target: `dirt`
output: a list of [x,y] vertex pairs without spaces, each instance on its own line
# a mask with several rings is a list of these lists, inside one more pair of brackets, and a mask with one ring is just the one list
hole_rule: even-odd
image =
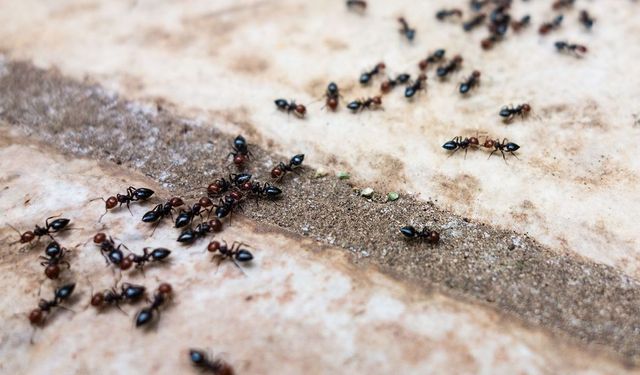
[[[637,364],[640,359],[640,290],[638,282],[611,267],[589,261],[567,252],[548,249],[521,233],[517,233],[455,215],[432,202],[425,202],[400,191],[400,200],[386,203],[380,193],[370,200],[357,195],[358,181],[340,180],[331,175],[314,179],[315,171],[307,167],[300,176],[288,175],[280,185],[285,193],[283,198],[273,203],[257,204],[247,202],[243,214],[259,223],[274,224],[292,232],[343,248],[351,253],[353,262],[380,267],[382,271],[426,290],[436,288],[458,298],[469,298],[518,317],[527,323],[540,326],[591,345],[599,345],[619,354],[630,364]],[[233,171],[226,158],[234,135],[201,126],[205,123],[233,122],[242,116],[221,112],[212,114],[206,120],[181,117],[165,103],[136,103],[125,100],[97,85],[68,79],[53,71],[40,70],[25,62],[10,62],[5,65],[7,72],[0,77],[0,119],[22,130],[26,137],[51,144],[66,154],[108,161],[138,170],[163,184],[168,189],[179,194],[205,186],[217,176]],[[271,153],[253,145],[253,157],[248,170],[259,180],[266,180],[271,166],[290,157]],[[398,228],[408,224],[433,228],[441,233],[441,243],[436,246],[403,239]],[[455,181],[442,181],[442,185],[462,183],[465,187],[464,199],[474,197],[474,180],[460,175]],[[251,128],[252,124],[238,123],[238,127]],[[293,155],[304,150],[290,150]]]

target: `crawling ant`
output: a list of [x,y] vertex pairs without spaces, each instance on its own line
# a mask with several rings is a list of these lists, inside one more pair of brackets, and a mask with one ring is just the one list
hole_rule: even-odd
[[154,193],[154,191],[150,189],[146,188],[136,188],[131,186],[127,188],[126,194],[119,194],[119,193],[115,196],[110,196],[105,200],[102,198],[95,198],[98,199],[102,199],[105,203],[105,211],[100,217],[98,221],[100,222],[101,220],[108,211],[109,210],[115,208],[119,203],[119,207],[126,203],[127,208],[130,212],[130,203],[134,201],[144,201],[151,197]]
[[281,189],[268,183],[261,184],[260,182],[253,182],[251,192],[253,196],[257,197],[261,197],[271,199],[275,199],[279,197],[282,193]]
[[195,203],[190,207],[186,210],[182,210],[177,216],[175,222],[175,228],[181,228],[191,223],[196,216],[201,216],[203,212],[210,212],[210,208],[214,205],[208,197],[202,197],[199,202]]
[[[240,202],[243,197],[242,193],[238,191],[232,191],[219,200],[219,204],[215,205],[215,214],[218,219],[221,219],[232,213],[234,208],[240,205]],[[260,187],[259,183],[251,183],[251,191],[257,187]]]
[[410,79],[410,75],[405,73],[397,75],[395,79],[388,78],[387,80],[381,83],[380,89],[382,93],[387,93],[389,92],[398,85],[407,83]]
[[197,239],[205,236],[209,233],[214,232],[220,232],[223,226],[222,222],[217,218],[212,220],[198,224],[195,228],[186,230],[181,233],[176,241],[183,243],[193,243]]
[[589,30],[594,26],[595,21],[589,14],[586,10],[582,10],[581,12],[580,10],[579,20],[582,25]]
[[473,17],[469,20],[463,23],[463,27],[464,31],[469,32],[483,23],[486,17],[486,14],[482,13]]
[[143,254],[139,255],[134,253],[129,254],[126,259],[136,264],[135,268],[143,271],[144,266],[147,262],[154,261],[162,261],[170,255],[171,251],[167,249],[163,248],[158,248],[151,250],[148,248],[143,248]]
[[228,247],[227,243],[224,240],[222,243],[218,241],[211,241],[206,249],[210,252],[215,253],[213,257],[218,259],[218,265],[225,259],[231,260],[238,269],[242,270],[237,261],[242,263],[251,261],[254,258],[251,252],[242,248],[243,245],[247,246],[246,244],[236,241],[233,242],[231,247]]
[[479,11],[489,3],[489,0],[470,0],[469,4],[471,9],[475,11]]
[[14,243],[28,243],[32,241],[37,237],[39,242],[39,238],[46,235],[53,239],[51,233],[56,233],[61,231],[66,228],[69,223],[70,223],[70,219],[64,218],[59,218],[49,222],[50,219],[60,216],[60,215],[48,217],[45,221],[45,226],[43,227],[36,225],[33,231],[27,231],[22,233],[14,227],[10,225],[8,225],[20,235],[20,239]]
[[234,186],[242,190],[246,190],[250,189],[250,181],[253,175],[246,173],[242,173],[238,174],[229,174],[229,180],[222,178],[217,179],[207,187],[207,193],[209,197],[216,197],[229,191]]
[[553,19],[551,22],[546,22],[541,25],[539,29],[539,34],[544,35],[548,34],[551,31],[557,29],[561,26],[563,19],[563,15],[559,15]]
[[58,278],[60,273],[60,264],[66,265],[69,270],[70,266],[69,262],[64,259],[67,250],[59,245],[59,242],[53,241],[48,244],[45,250],[45,256],[40,256],[40,259],[42,259],[41,266],[45,267],[44,273],[48,278],[53,280]]
[[347,105],[347,108],[354,112],[362,111],[366,109],[373,109],[377,108],[382,104],[382,100],[380,96],[375,96],[370,98],[364,99],[365,98],[355,100],[351,102]]
[[486,139],[483,145],[484,148],[493,148],[494,150],[490,153],[489,158],[496,152],[500,151],[506,163],[505,152],[510,153],[517,158],[517,155],[514,153],[521,147],[513,142],[509,142],[505,137],[501,143],[497,138],[496,140],[490,139]]
[[293,112],[297,116],[300,118],[304,117],[306,113],[306,108],[304,105],[295,103],[292,99],[289,103],[286,99],[276,99],[275,103],[279,110],[289,113]]
[[507,13],[508,9],[508,5],[500,5],[495,8],[491,13],[489,18],[490,20],[489,31],[497,37],[501,37],[505,35],[507,31],[510,24],[511,18],[510,14]]
[[530,22],[530,15],[525,15],[518,21],[512,21],[511,26],[514,32],[518,32],[525,28],[529,26]]
[[454,152],[450,155],[452,155],[459,149],[465,149],[465,159],[469,147],[475,147],[479,146],[479,141],[477,137],[464,138],[460,136],[458,136],[447,142],[441,146],[446,150]]
[[463,59],[460,55],[456,55],[451,61],[446,64],[439,66],[436,71],[436,75],[441,78],[444,78],[449,74],[459,69],[463,61]]
[[232,367],[227,363],[223,360],[219,358],[211,359],[201,350],[196,349],[189,349],[189,357],[191,362],[193,366],[202,371],[209,372],[216,375],[233,375],[234,371]]
[[182,199],[178,197],[172,197],[163,204],[159,204],[155,206],[153,210],[149,211],[143,215],[142,220],[143,222],[152,223],[157,222],[167,216],[171,216],[174,209],[185,204]]
[[457,17],[462,17],[463,15],[462,11],[459,9],[441,9],[443,10],[439,10],[436,14],[436,18],[441,21],[447,20],[446,19],[454,16]]
[[330,108],[330,109],[334,111],[338,108],[339,100],[340,96],[339,89],[336,83],[332,82],[331,81],[327,87],[325,94],[326,100],[326,106]]
[[405,19],[404,17],[399,17],[397,21],[401,24],[400,33],[404,35],[409,41],[413,41],[416,31],[415,29],[409,27],[408,23]]
[[232,151],[227,155],[227,159],[229,156],[233,156],[233,163],[238,167],[242,167],[244,163],[248,160],[250,155],[252,155],[248,148],[248,145],[245,138],[241,135],[238,135],[234,140],[232,146]]
[[119,249],[122,247],[127,248],[124,244],[120,243],[117,247],[115,243],[111,237],[107,238],[105,233],[100,232],[93,236],[93,242],[98,245],[103,256],[107,264],[114,264],[118,266],[124,270],[128,269],[132,265],[131,261],[124,257],[123,251]]
[[405,226],[400,229],[401,234],[408,238],[417,238],[426,240],[429,244],[436,244],[439,242],[440,236],[438,232],[433,230],[429,230],[427,227],[423,227],[422,230],[418,230],[411,226]]
[[559,41],[555,42],[556,49],[560,52],[564,52],[573,54],[574,56],[581,57],[586,54],[588,50],[585,46],[577,44],[571,44],[567,42],[563,41]]
[[101,292],[96,293],[91,295],[90,305],[98,309],[102,309],[108,306],[114,306],[124,313],[120,307],[120,304],[124,302],[134,302],[140,299],[145,294],[146,290],[145,286],[127,283],[123,283],[120,288],[120,291],[117,290],[117,281],[116,285],[110,289],[107,289]]
[[404,94],[405,98],[412,98],[418,91],[422,90],[426,90],[426,85],[425,85],[427,78],[428,77],[424,74],[420,74],[416,80],[410,85],[406,87]]
[[419,68],[423,71],[427,69],[430,65],[440,61],[444,58],[445,54],[445,50],[443,49],[438,49],[435,51],[426,58],[425,59],[420,61],[419,64]]
[[459,87],[459,91],[461,94],[465,94],[469,92],[472,88],[478,85],[479,85],[479,81],[481,73],[476,70],[472,72],[472,74],[465,81],[461,83]]
[[575,2],[575,0],[556,0],[552,5],[552,9],[555,10],[559,10],[563,8],[569,8],[573,6]]
[[361,74],[359,81],[362,85],[368,84],[373,76],[374,76],[380,73],[381,71],[385,69],[385,64],[382,62],[380,62],[371,70],[367,72]]
[[154,314],[160,315],[160,309],[170,297],[172,293],[172,288],[170,284],[166,283],[161,283],[158,287],[155,293],[150,305],[140,310],[137,314],[135,320],[136,327],[138,328],[147,324],[151,322],[154,318]]
[[531,106],[526,103],[515,106],[516,107],[511,107],[505,106],[500,109],[499,115],[504,118],[506,122],[510,121],[516,116],[520,116],[524,118],[529,114],[531,110]]
[[347,8],[351,10],[362,12],[366,10],[367,5],[366,1],[362,0],[347,0],[346,3]]
[[29,320],[32,325],[36,326],[40,326],[44,324],[48,315],[50,314],[53,308],[58,307],[69,310],[69,309],[61,305],[60,303],[65,301],[71,297],[75,287],[75,283],[71,283],[58,288],[54,292],[54,296],[53,300],[48,301],[44,299],[40,300],[37,308],[31,311],[29,315]]
[[502,36],[492,33],[487,37],[481,40],[481,46],[484,50],[488,50],[492,48],[496,42],[502,40]]
[[288,164],[281,162],[271,170],[271,177],[277,180],[281,180],[288,172],[293,172],[302,165],[304,158],[304,154],[298,154],[293,156],[290,160]]

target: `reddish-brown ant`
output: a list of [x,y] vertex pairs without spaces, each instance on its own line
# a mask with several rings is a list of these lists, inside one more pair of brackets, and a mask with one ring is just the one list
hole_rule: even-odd
[[500,109],[499,115],[507,122],[511,121],[515,116],[520,116],[522,119],[529,115],[531,108],[530,104],[525,103],[512,107],[505,106]]
[[563,15],[558,15],[558,16],[554,18],[554,20],[550,22],[546,22],[541,25],[539,29],[539,34],[544,35],[548,34],[551,31],[557,29],[561,26],[563,19]]
[[552,9],[555,10],[559,10],[563,8],[569,8],[573,6],[575,2],[575,0],[556,0],[552,5]]
[[70,266],[69,262],[64,259],[67,252],[65,248],[61,247],[58,242],[54,241],[48,244],[45,250],[45,256],[39,256],[44,261],[40,263],[45,268],[44,272],[46,276],[50,279],[57,279],[61,271],[60,269],[60,265],[66,265],[69,270]]
[[276,99],[275,103],[279,110],[289,113],[293,112],[297,116],[301,118],[305,116],[306,112],[306,108],[304,105],[295,103],[292,99],[289,103],[286,99]]
[[389,92],[398,85],[407,83],[410,79],[410,75],[405,73],[397,75],[395,79],[388,78],[388,79],[381,83],[380,89],[383,94],[385,94]]
[[346,0],[346,5],[348,9],[356,11],[363,12],[366,10],[367,5],[366,1],[362,0]]
[[469,32],[483,23],[486,18],[486,14],[482,13],[473,17],[467,21],[463,23],[463,27],[464,31]]
[[327,88],[325,93],[326,101],[326,106],[330,108],[330,109],[334,111],[338,108],[340,96],[339,89],[336,83],[332,82],[327,86]]
[[144,201],[151,197],[154,193],[154,191],[150,189],[146,188],[136,188],[132,186],[127,188],[126,194],[119,194],[119,193],[115,196],[111,196],[106,199],[102,198],[97,198],[93,200],[102,199],[105,203],[105,211],[100,217],[98,221],[100,222],[104,215],[111,209],[115,208],[119,203],[119,208],[124,204],[126,204],[128,210],[131,212],[130,207],[130,203],[134,201]]
[[60,216],[60,215],[48,217],[45,221],[45,225],[43,228],[36,224],[33,231],[27,231],[22,233],[10,224],[8,225],[20,235],[20,239],[12,243],[28,243],[32,241],[37,237],[39,242],[40,237],[44,236],[48,236],[53,239],[52,233],[56,233],[61,231],[66,228],[69,223],[70,223],[70,219],[64,218],[59,218],[49,222],[50,219]]
[[382,62],[380,62],[371,70],[361,74],[360,79],[359,77],[359,82],[364,85],[369,83],[372,77],[378,74],[383,70],[385,69],[385,64]]
[[91,295],[90,305],[98,309],[103,309],[109,306],[114,306],[124,313],[124,311],[120,308],[120,304],[124,302],[135,302],[144,296],[146,290],[145,286],[126,283],[121,284],[119,292],[117,289],[118,282],[116,280],[116,284],[111,288]]
[[429,244],[436,244],[439,242],[440,236],[438,232],[433,230],[429,230],[426,226],[422,230],[418,230],[411,226],[405,226],[400,228],[400,232],[407,238],[417,238],[426,240]]
[[373,109],[377,108],[382,105],[382,100],[380,96],[375,96],[370,98],[364,99],[365,98],[355,100],[351,102],[346,107],[351,110],[355,113],[355,112],[362,111],[365,109]]
[[512,21],[511,26],[514,32],[518,32],[527,27],[530,23],[530,15],[525,15],[518,21]]
[[44,324],[49,314],[51,313],[52,309],[58,307],[69,310],[69,309],[59,304],[69,299],[73,292],[75,287],[75,282],[70,284],[67,284],[55,290],[53,300],[49,301],[42,299],[38,302],[38,307],[30,312],[29,317],[30,323],[35,326],[40,326]]
[[212,220],[198,224],[195,228],[186,230],[181,233],[176,241],[183,243],[192,243],[197,239],[205,236],[209,233],[214,232],[219,232],[222,230],[223,226],[222,222],[217,218]]
[[572,54],[575,56],[580,57],[587,53],[588,50],[585,46],[577,44],[571,44],[565,41],[558,41],[554,43],[556,48],[559,52],[564,52]]
[[479,85],[480,75],[482,74],[478,71],[476,70],[472,72],[472,74],[465,81],[461,83],[459,87],[459,91],[461,94],[465,94],[469,92],[472,88],[478,85]]
[[426,84],[427,76],[423,73],[418,76],[418,77],[413,83],[406,87],[404,94],[405,98],[412,98],[418,91],[422,90],[426,90]]
[[420,69],[420,70],[424,71],[425,70],[431,65],[438,62],[443,60],[446,52],[444,49],[438,49],[432,53],[423,60],[420,61],[418,65]]
[[581,12],[580,10],[579,20],[582,25],[589,30],[594,26],[595,21],[589,14],[586,10],[582,10]]
[[397,21],[401,24],[400,33],[404,35],[409,41],[413,41],[413,40],[415,36],[416,30],[410,27],[404,17],[399,17]]
[[463,59],[460,55],[456,55],[452,60],[445,64],[438,67],[436,71],[436,75],[442,79],[444,78],[451,73],[459,69],[463,61]]
[[233,156],[233,163],[238,167],[242,167],[243,165],[249,158],[252,155],[248,148],[248,145],[245,139],[242,135],[238,135],[234,140],[232,146],[232,151],[227,155],[227,159],[229,156]]
[[436,18],[441,21],[443,21],[448,18],[455,17],[461,18],[463,15],[462,11],[459,9],[440,9],[436,14]]
[[218,241],[211,241],[206,249],[211,253],[215,253],[212,259],[218,259],[218,265],[225,259],[231,260],[238,269],[242,270],[237,261],[242,263],[251,261],[254,258],[251,252],[242,248],[243,245],[247,246],[246,244],[236,241],[233,242],[230,248],[225,241],[220,242]]
[[493,151],[489,154],[489,159],[495,152],[500,151],[506,163],[505,152],[510,153],[517,158],[517,155],[514,153],[521,147],[513,142],[509,142],[505,137],[501,142],[497,139],[494,140],[487,138],[482,146],[485,148],[493,148]]
[[293,156],[290,160],[288,164],[281,162],[271,170],[271,177],[277,180],[281,180],[288,172],[293,172],[302,165],[304,158],[304,154],[298,154]]
[[219,358],[212,359],[206,354],[202,350],[196,349],[189,349],[189,357],[191,362],[193,366],[201,371],[205,372],[209,372],[215,375],[233,375],[234,371],[230,364]]
[[160,307],[163,306],[170,297],[172,293],[172,288],[170,284],[166,283],[161,283],[154,294],[154,297],[149,306],[142,309],[137,313],[135,320],[136,327],[144,326],[151,322],[156,314],[159,316],[160,311]]

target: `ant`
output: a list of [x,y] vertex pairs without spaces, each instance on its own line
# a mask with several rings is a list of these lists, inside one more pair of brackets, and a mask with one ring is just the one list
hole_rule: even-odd
[[589,30],[594,26],[595,21],[589,14],[586,10],[582,10],[581,12],[580,10],[579,20],[582,25]]
[[189,357],[191,362],[193,366],[204,372],[205,371],[212,373],[216,375],[233,375],[234,371],[232,367],[227,363],[223,360],[219,358],[211,359],[201,350],[197,349],[189,349]]
[[555,10],[559,10],[563,8],[569,8],[573,6],[575,2],[575,0],[556,0],[552,5],[552,9]]
[[570,53],[577,57],[581,57],[586,54],[588,50],[585,46],[577,44],[571,44],[565,41],[558,41],[554,43],[556,48],[559,52],[565,52]]
[[160,308],[170,297],[172,293],[172,286],[167,283],[161,283],[154,294],[154,297],[149,306],[142,309],[137,313],[135,320],[136,327],[138,328],[151,322],[154,318],[154,314],[160,314]]
[[173,197],[165,202],[164,204],[159,204],[155,206],[153,210],[149,211],[143,215],[142,220],[143,222],[152,223],[157,222],[167,216],[172,216],[173,209],[185,205],[182,199],[178,197]]
[[232,146],[232,151],[227,155],[227,159],[229,156],[233,156],[233,162],[237,167],[241,167],[249,158],[252,155],[248,148],[248,145],[245,139],[242,135],[238,135],[234,140]]
[[382,62],[380,62],[370,71],[361,74],[359,81],[362,85],[368,84],[373,76],[377,75],[378,74],[383,70],[385,69],[385,64]]
[[104,200],[104,198],[97,198],[93,200],[102,199],[105,203],[105,211],[100,217],[98,221],[99,223],[109,210],[115,208],[119,202],[121,208],[122,204],[126,204],[128,210],[131,212],[130,207],[130,203],[134,201],[143,201],[149,198],[154,194],[153,190],[146,188],[136,188],[132,186],[127,188],[126,194],[116,194],[116,196],[111,196]]
[[422,73],[418,77],[411,85],[407,86],[405,90],[404,95],[406,98],[412,98],[418,91],[422,90],[426,90],[426,86],[425,84],[427,79],[426,75]]
[[175,228],[180,228],[185,226],[191,223],[195,216],[201,216],[203,212],[210,212],[213,205],[212,201],[207,197],[202,197],[199,202],[195,203],[190,207],[186,210],[182,210],[177,216],[175,222]]
[[446,51],[443,49],[438,49],[435,51],[426,58],[425,59],[420,61],[418,65],[420,69],[420,70],[424,71],[425,70],[432,64],[440,61],[444,58]]
[[486,13],[482,13],[475,16],[469,20],[463,23],[463,27],[464,31],[469,32],[483,23],[486,17]]
[[346,5],[348,9],[356,11],[363,12],[366,10],[367,5],[366,1],[362,0],[346,0]]
[[304,154],[298,154],[293,156],[290,160],[288,164],[281,162],[275,167],[271,171],[271,177],[279,181],[289,172],[293,172],[302,165],[304,158]]
[[64,260],[65,255],[67,251],[66,248],[60,247],[59,242],[53,241],[48,244],[45,250],[45,256],[40,256],[40,260],[41,259],[45,260],[41,264],[41,266],[45,267],[44,273],[48,278],[53,280],[58,278],[60,273],[60,265],[62,264],[66,265],[69,270],[70,266],[68,261]]
[[330,108],[330,109],[334,111],[338,108],[339,100],[340,96],[339,89],[336,83],[332,82],[331,81],[327,87],[325,94],[326,100],[326,106]]
[[70,297],[73,292],[75,287],[75,283],[71,283],[58,288],[54,292],[54,296],[53,300],[49,301],[42,299],[38,302],[38,307],[30,312],[29,317],[30,323],[35,326],[40,326],[44,324],[48,315],[50,314],[53,308],[58,307],[69,310],[69,309],[59,304],[65,301]]
[[254,258],[251,252],[247,250],[242,248],[243,245],[247,246],[246,244],[236,241],[233,242],[230,249],[225,241],[221,242],[217,241],[211,241],[206,249],[210,252],[213,253],[219,252],[219,254],[214,254],[214,258],[218,258],[218,265],[225,259],[230,259],[238,269],[242,270],[237,261],[242,263],[251,261]]
[[438,232],[433,230],[429,230],[427,227],[423,227],[422,230],[418,230],[411,226],[405,226],[400,228],[400,232],[407,238],[418,238],[426,240],[429,244],[436,244],[439,242],[440,236]]
[[409,41],[413,41],[416,31],[415,29],[409,27],[408,23],[405,19],[404,17],[399,17],[397,21],[401,24],[400,33],[404,35]]
[[550,22],[546,22],[541,25],[539,29],[539,34],[544,35],[548,34],[551,31],[559,28],[560,27],[563,20],[563,15],[558,15],[558,16],[554,18],[554,20]]
[[301,118],[305,117],[306,111],[306,107],[301,104],[297,104],[292,99],[289,103],[286,99],[276,99],[275,103],[279,110],[285,111],[285,112],[289,113],[293,112],[297,116]]
[[[240,204],[240,201],[243,197],[242,193],[238,191],[232,191],[219,200],[219,204],[214,206],[216,207],[215,214],[218,219],[221,219],[232,213],[233,209]],[[252,183],[251,191],[257,187],[261,185],[258,183]]]
[[495,152],[500,151],[506,163],[505,152],[510,153],[517,158],[517,155],[514,153],[521,147],[513,142],[509,142],[505,137],[501,143],[498,139],[494,140],[490,139],[486,139],[482,147],[489,148],[495,148],[490,154],[489,159]]
[[530,15],[525,15],[518,21],[512,21],[511,26],[514,32],[518,32],[527,27],[530,23]]
[[459,69],[463,61],[463,59],[460,55],[456,55],[451,61],[446,64],[439,66],[436,71],[437,76],[441,78],[445,78],[450,73]]
[[124,313],[124,312],[120,307],[120,303],[125,302],[134,302],[140,299],[145,294],[146,290],[145,286],[127,283],[123,283],[120,288],[120,291],[116,290],[118,281],[111,289],[107,289],[101,292],[91,295],[90,305],[96,308],[102,309],[108,306],[114,306]]
[[472,88],[478,85],[479,85],[479,81],[481,73],[476,70],[472,72],[471,76],[468,77],[466,81],[462,82],[459,87],[459,91],[461,94],[465,94],[469,92]]
[[470,8],[475,11],[479,11],[485,6],[489,3],[489,0],[470,0]]
[[477,137],[462,138],[461,136],[458,136],[442,145],[443,148],[449,151],[453,151],[452,155],[459,149],[465,149],[465,159],[469,147],[475,147],[479,146],[479,141]]
[[43,228],[36,224],[33,231],[27,231],[22,233],[13,226],[9,224],[9,228],[10,227],[17,232],[20,236],[20,240],[13,242],[14,243],[28,243],[32,241],[37,237],[39,242],[40,237],[47,235],[53,240],[51,233],[56,233],[61,231],[70,223],[70,219],[64,218],[59,218],[49,222],[50,219],[60,216],[60,215],[48,217],[45,221],[45,225]]
[[443,21],[448,18],[455,16],[456,17],[462,17],[463,15],[462,11],[459,9],[442,9],[436,13],[436,18],[441,21]]
[[364,99],[365,98],[355,100],[351,102],[346,107],[351,110],[355,113],[359,111],[363,111],[365,109],[373,109],[378,107],[382,104],[382,100],[380,96],[375,96],[370,98]]
[[223,226],[222,222],[218,218],[206,222],[200,223],[193,229],[188,229],[182,232],[178,237],[177,241],[183,243],[191,243],[200,237],[203,237],[212,232],[220,232]]
[[402,74],[397,75],[395,79],[388,78],[387,80],[381,83],[380,89],[382,93],[387,93],[389,92],[398,85],[400,84],[404,84],[408,82],[410,78],[409,74],[404,73]]
[[167,249],[163,248],[157,248],[150,251],[150,248],[144,248],[142,256],[131,252],[127,257],[127,259],[136,264],[136,269],[140,269],[143,273],[144,266],[147,262],[154,261],[162,261],[170,255],[171,251]]
[[132,265],[130,260],[127,260],[124,256],[122,250],[119,249],[122,247],[127,248],[123,243],[119,244],[116,248],[115,243],[111,237],[107,238],[105,233],[100,232],[93,236],[93,242],[98,245],[103,256],[107,264],[111,263],[116,265],[124,270],[128,269]]
[[207,192],[208,196],[213,198],[225,193],[230,190],[233,186],[237,187],[243,190],[250,190],[250,181],[253,175],[246,173],[241,173],[239,174],[229,174],[229,180],[223,178],[217,179],[207,187]]
[[504,118],[506,122],[510,121],[516,116],[520,115],[523,119],[529,114],[531,110],[531,106],[526,103],[515,106],[516,107],[511,107],[505,106],[500,109],[499,115]]
[[260,182],[255,182],[252,186],[251,192],[254,196],[259,197],[263,197],[271,199],[275,199],[279,197],[282,193],[281,189],[268,183],[261,184]]

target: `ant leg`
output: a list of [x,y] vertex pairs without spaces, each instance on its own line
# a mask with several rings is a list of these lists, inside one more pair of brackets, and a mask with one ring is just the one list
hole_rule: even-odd
[[129,211],[131,215],[132,216],[133,216],[132,211],[130,209],[130,203],[128,200],[126,204],[128,211],[129,209]]
[[63,214],[59,214],[57,215],[51,216],[46,219],[45,222],[45,226],[48,230],[49,226],[50,228],[49,221],[52,217],[53,218],[59,217]]
[[155,231],[159,225],[161,220],[158,220],[153,227],[153,229],[149,237],[152,237]]
[[[33,328],[32,334],[30,338],[30,341],[29,341],[31,345],[34,345],[35,344],[34,339],[37,328],[35,325]],[[43,319],[43,323],[44,325],[44,321]]]
[[62,309],[70,312],[74,314],[77,312],[69,308],[62,305],[58,305],[58,307]]
[[106,208],[105,211],[99,218],[98,222],[100,223],[103,217],[107,214],[108,210]]
[[487,159],[491,159],[490,158],[497,150],[498,149],[492,151]]
[[516,154],[515,152],[510,152],[515,158],[519,160],[519,159]]
[[230,259],[233,263],[241,272],[244,276],[247,276],[243,269],[240,266],[232,257]]
[[128,316],[128,314],[121,308],[119,304],[116,304],[115,307],[126,316]]

